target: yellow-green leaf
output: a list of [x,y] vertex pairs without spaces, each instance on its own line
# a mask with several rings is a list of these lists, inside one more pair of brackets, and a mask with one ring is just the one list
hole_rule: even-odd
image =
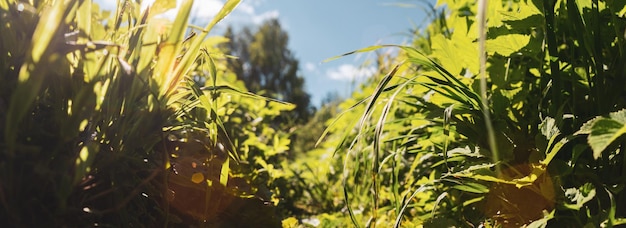
[[176,7],[176,2],[178,1],[166,0],[155,0],[155,1],[151,7],[150,12],[150,17],[152,17],[155,15],[157,15],[165,12]]
[[229,175],[228,175],[230,171],[229,164],[230,159],[226,159],[226,160],[222,165],[221,171],[220,174],[220,184],[224,185],[222,186],[227,186],[228,181],[229,177]]
[[491,55],[497,53],[503,56],[507,57],[514,53],[519,51],[529,43],[530,39],[530,35],[512,34],[503,35],[499,36],[494,39],[490,39],[486,41],[486,46],[487,52]]
[[619,137],[626,133],[626,125],[617,121],[612,119],[603,118],[598,120],[594,123],[592,128],[591,133],[588,137],[588,142],[592,149],[594,158],[597,159],[601,157],[601,153],[614,141]]

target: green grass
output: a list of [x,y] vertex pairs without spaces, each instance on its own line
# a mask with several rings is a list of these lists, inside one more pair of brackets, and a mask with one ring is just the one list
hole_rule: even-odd
[[[450,227],[548,227],[618,226],[626,223],[625,196],[626,156],[623,152],[626,121],[624,43],[626,3],[619,1],[488,1],[441,1],[439,7],[430,9],[431,23],[415,32],[413,41],[405,45],[374,45],[340,56],[391,48],[401,50],[396,56],[378,54],[376,63],[379,71],[347,99],[327,108],[303,128],[295,131],[300,140],[308,127],[321,134],[315,149],[294,154],[290,130],[279,129],[274,120],[284,111],[295,109],[294,105],[249,93],[244,84],[226,65],[228,57],[221,49],[226,37],[207,37],[210,30],[240,2],[235,0],[226,2],[223,9],[206,27],[188,24],[192,1],[183,1],[173,22],[154,16],[174,7],[170,1],[158,1],[143,12],[134,1],[120,1],[114,12],[103,11],[91,1],[42,1],[31,4],[0,0],[0,140],[0,223],[21,226],[187,226],[281,226],[301,226],[318,221],[322,227]],[[311,147],[312,141],[297,144]]]
[[[404,226],[419,224],[434,226],[465,226],[482,224],[486,226],[581,226],[593,224],[617,225],[622,223],[625,215],[617,202],[623,199],[623,165],[621,121],[623,90],[623,68],[618,63],[622,57],[624,24],[620,20],[625,4],[611,1],[522,2],[496,1],[443,1],[446,10],[432,10],[437,13],[429,26],[418,31],[412,46],[375,45],[345,55],[385,48],[400,48],[403,52],[389,63],[377,66],[390,72],[372,79],[342,105],[345,111],[327,129],[322,147],[330,147],[338,156],[343,154],[344,184],[343,188],[347,211],[354,226]],[[603,179],[610,171],[615,178]],[[602,192],[602,196],[589,194],[592,188],[594,193]]]
[[[33,5],[6,0],[0,3],[0,17],[3,30],[0,52],[2,56],[0,84],[2,91],[0,98],[1,119],[0,164],[0,198],[1,210],[0,223],[21,226],[154,226],[229,224],[237,220],[226,214],[236,205],[264,205],[262,200],[247,200],[260,189],[273,188],[270,178],[263,174],[258,159],[267,160],[284,149],[288,134],[275,134],[268,122],[283,110],[292,109],[291,105],[250,94],[232,74],[225,71],[225,56],[217,46],[227,39],[217,37],[207,38],[208,32],[238,4],[237,0],[228,1],[214,19],[204,28],[188,24],[192,1],[184,1],[173,22],[154,16],[175,7],[167,1],[159,1],[141,13],[139,3],[121,0],[114,11],[101,11],[97,4],[90,1],[39,1]],[[262,138],[272,134],[275,145],[267,147],[265,141],[245,142],[247,138],[255,135]],[[271,213],[267,210],[265,221],[256,221],[257,224],[275,224],[281,220]],[[186,200],[195,197],[205,198],[204,202],[186,205]],[[272,203],[271,194],[262,199]],[[219,199],[233,203],[221,205]],[[267,119],[253,124],[255,118]],[[226,207],[216,211],[215,205]],[[233,128],[235,124],[249,127]]]

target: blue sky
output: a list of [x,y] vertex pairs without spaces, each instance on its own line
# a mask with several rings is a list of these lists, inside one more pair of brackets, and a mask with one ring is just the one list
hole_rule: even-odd
[[[282,26],[288,33],[290,37],[289,47],[300,62],[301,75],[306,78],[306,89],[312,96],[312,104],[318,106],[323,98],[329,93],[336,92],[341,96],[348,96],[357,83],[375,72],[375,67],[363,64],[373,57],[373,53],[350,56],[329,62],[323,62],[325,59],[351,51],[373,45],[380,44],[402,44],[410,39],[409,30],[424,24],[425,12],[422,8],[425,1],[433,4],[434,0],[301,0],[243,0],[236,9],[219,24],[213,35],[220,35],[227,25],[241,26],[246,25],[254,26],[269,18],[278,18]],[[208,20],[219,11],[225,0],[196,0],[192,14],[200,19]],[[114,6],[114,1],[98,0],[104,5]]]

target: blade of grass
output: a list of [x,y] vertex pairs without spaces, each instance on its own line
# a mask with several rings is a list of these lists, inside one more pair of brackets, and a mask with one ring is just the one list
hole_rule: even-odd
[[451,170],[448,164],[448,154],[447,156],[449,142],[450,122],[451,117],[454,104],[452,104],[444,110],[444,119],[443,123],[444,137],[445,137],[444,142],[443,155],[446,168],[449,173]]
[[229,14],[240,2],[242,0],[228,0],[224,5],[218,13],[201,33],[194,40],[180,60],[180,64],[178,64],[172,73],[173,79],[166,83],[167,87],[163,94],[169,94],[175,91],[175,89],[182,77],[190,68],[194,61],[191,61],[193,57],[195,59],[201,49],[202,44],[208,34],[216,24]]
[[[166,41],[161,46],[158,56],[157,63],[155,67],[154,72],[157,77],[157,81],[160,88],[160,96],[164,95],[172,89],[171,84],[180,80],[180,76],[176,75],[172,70],[176,67],[176,59],[180,52],[184,38],[187,25],[193,3],[193,0],[186,0],[183,1],[172,26],[172,28]],[[178,64],[185,63],[191,59],[184,59]]]
[[431,212],[431,218],[432,220],[435,216],[436,211],[438,206],[443,199],[447,196],[448,196],[448,193],[446,192],[444,192],[438,196],[434,203],[433,208]]
[[5,141],[7,145],[7,151],[10,156],[14,156],[15,145],[17,138],[17,134],[12,134],[17,131],[19,125],[31,107],[37,96],[43,83],[45,74],[55,61],[63,57],[54,53],[57,45],[52,45],[55,37],[59,35],[59,27],[63,20],[65,15],[71,15],[71,11],[75,9],[76,0],[68,2],[58,1],[44,12],[32,36],[38,38],[33,40],[28,53],[26,62],[20,69],[18,79],[18,84],[11,98],[7,114],[5,126]]
[[405,202],[396,218],[394,225],[395,228],[397,228],[401,227],[402,217],[402,216],[407,208],[408,208],[409,204],[412,200],[417,194],[425,191],[434,189],[434,187],[430,186],[434,183],[428,183],[421,186],[413,192],[409,198],[405,200]]
[[291,103],[271,98],[266,97],[249,92],[244,92],[227,85],[220,85],[218,86],[209,86],[201,87],[200,90],[207,91],[226,91],[230,92],[246,97],[270,102],[274,102],[279,104],[284,105],[291,109],[295,108],[295,105]]
[[[496,138],[492,122],[490,115],[488,99],[487,94],[487,74],[486,70],[487,54],[485,45],[486,43],[486,32],[487,27],[486,22],[487,0],[478,0],[478,10],[477,19],[479,24],[478,28],[479,36],[478,43],[479,47],[480,77],[480,81],[482,110],[487,130],[489,146],[492,153],[492,159],[494,164],[500,160],[498,151]],[[499,177],[500,171],[499,166],[496,166],[496,173]]]
[[[373,199],[374,206],[372,220],[374,227],[377,218],[378,202],[379,194],[378,187],[379,189],[377,177],[379,172],[379,167],[380,163],[379,161],[381,152],[380,151],[380,142],[382,135],[385,122],[392,105],[395,98],[402,90],[405,86],[409,84],[412,80],[409,80],[400,85],[393,94],[389,97],[387,102],[383,109],[380,117],[375,129],[373,145],[374,145],[373,156],[374,154],[374,160],[372,166],[373,194],[374,194]],[[377,88],[376,92],[374,96],[368,105],[366,112],[371,110],[370,104],[372,106],[374,102],[375,104],[375,99],[382,93],[382,89],[386,87],[386,85],[396,73],[402,63],[394,68]],[[381,92],[378,92],[380,88]],[[416,77],[414,77],[413,81]]]

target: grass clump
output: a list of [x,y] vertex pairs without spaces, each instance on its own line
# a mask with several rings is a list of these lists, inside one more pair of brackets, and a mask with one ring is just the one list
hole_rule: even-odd
[[[270,120],[282,111],[292,109],[291,105],[250,94],[235,76],[225,70],[225,56],[217,46],[227,40],[219,37],[206,38],[209,31],[240,2],[230,0],[205,28],[189,25],[188,21],[193,1],[183,1],[173,21],[155,16],[176,6],[168,1],[157,1],[143,11],[139,2],[119,1],[115,11],[104,11],[91,1],[37,1],[33,3],[4,0],[0,2],[0,22],[2,29],[0,48],[0,155],[0,223],[15,226],[175,226],[195,224],[204,226],[250,223],[272,225],[280,222],[273,211],[271,178],[261,170],[260,162],[280,153],[288,139],[286,134],[273,134],[276,130],[269,126]],[[268,214],[261,220],[241,221],[228,213],[250,207]],[[270,139],[251,142],[245,139],[269,135]],[[268,140],[276,142],[274,146],[263,145]],[[246,126],[242,128],[233,127],[239,124]]]

